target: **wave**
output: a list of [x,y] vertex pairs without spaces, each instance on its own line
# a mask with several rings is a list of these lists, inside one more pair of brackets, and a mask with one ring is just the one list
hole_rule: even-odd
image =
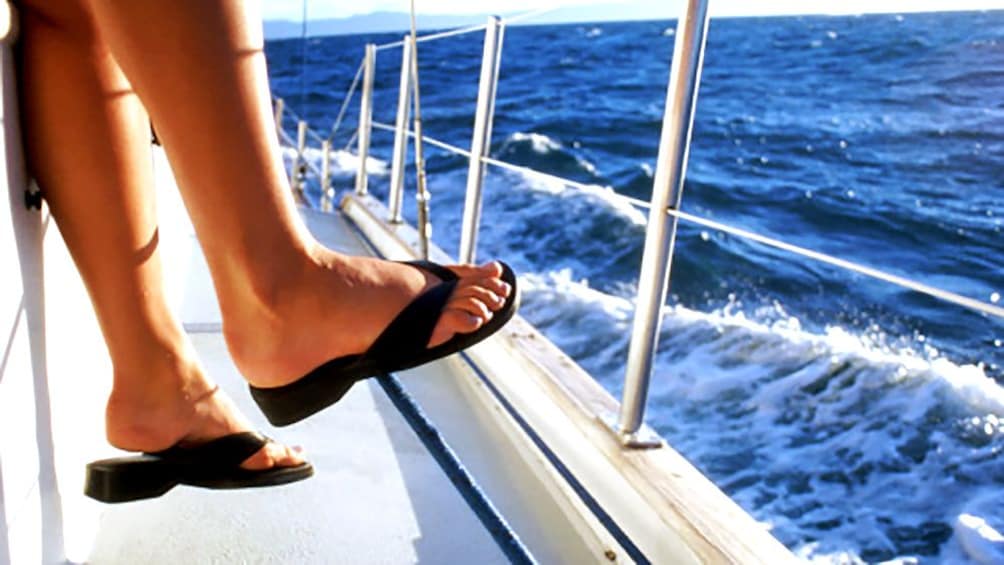
[[647,222],[646,216],[639,209],[620,198],[611,186],[583,185],[572,186],[558,179],[545,178],[529,172],[520,171],[516,173],[521,179],[520,185],[530,190],[555,196],[565,199],[579,199],[591,205],[599,206],[632,225],[643,227]]
[[511,144],[528,143],[534,152],[540,155],[544,155],[562,149],[562,144],[543,134],[533,133],[516,132],[509,136],[503,148],[504,149]]
[[[335,150],[330,153],[330,170],[333,177],[351,177],[357,173],[360,161],[358,155],[347,150]],[[371,156],[366,159],[366,168],[367,174],[381,177],[389,175],[389,164],[385,161]],[[307,147],[304,152],[305,159],[320,172],[323,156],[320,149]],[[290,164],[295,157],[297,152],[295,148],[283,147],[284,164],[288,170]]]
[[[999,519],[999,509],[985,501],[1004,478],[993,456],[1004,448],[1004,391],[980,366],[956,363],[930,348],[921,336],[895,347],[878,327],[860,334],[836,325],[817,333],[805,330],[797,318],[786,314],[782,304],[772,303],[750,314],[729,306],[707,313],[680,306],[666,307],[650,392],[650,424],[806,561],[832,563],[883,561],[903,556],[902,543],[924,556],[973,545],[947,561],[978,561],[1000,549],[986,531],[956,524],[962,512],[987,520]],[[613,391],[620,389],[634,306],[627,287],[622,294],[603,293],[565,270],[526,275],[525,316]],[[959,540],[948,549],[945,542],[954,535]]]
[[[543,134],[518,132],[509,135],[497,152],[499,158],[552,176],[546,177],[526,171],[513,172],[521,181],[516,185],[536,192],[553,195],[565,199],[578,199],[611,212],[634,226],[646,225],[646,216],[635,207],[621,199],[613,188],[589,181],[599,180],[597,169],[592,163],[570,151],[561,143]],[[573,184],[558,179],[577,176],[569,179]]]
[[573,151],[568,150],[561,142],[557,141],[546,135],[538,133],[514,132],[504,141],[497,152],[501,156],[511,159],[517,164],[528,166],[537,166],[545,172],[585,175],[591,177],[596,177],[598,173],[597,167],[591,162]]
[[[756,368],[769,367],[787,359],[799,362],[814,359],[829,361],[847,359],[886,372],[891,380],[901,382],[911,379],[932,379],[947,385],[959,399],[975,412],[1000,415],[1000,425],[1004,428],[1004,389],[978,365],[956,364],[928,345],[923,335],[914,336],[912,345],[893,346],[888,344],[889,338],[875,325],[868,333],[855,333],[840,326],[828,326],[821,334],[805,331],[799,319],[786,313],[783,306],[777,301],[750,314],[737,309],[733,302],[708,313],[678,305],[665,307],[662,335],[664,341],[677,340],[686,332],[690,355],[702,357],[701,346],[719,349],[715,341],[732,347],[742,342],[746,347],[744,353],[750,366]],[[588,280],[573,278],[571,268],[539,274],[527,274],[525,287],[539,313],[550,321],[557,320],[570,309],[576,312],[571,318],[579,319],[589,313],[603,313],[613,333],[618,333],[634,314],[633,299],[600,291],[591,287]],[[703,336],[697,343],[688,338]],[[714,351],[712,357],[720,357],[722,352]],[[624,335],[620,340],[626,343],[628,336]]]
[[973,514],[963,513],[957,518],[954,527],[956,537],[967,556],[982,564],[990,565],[1004,562],[1004,535],[984,518]]

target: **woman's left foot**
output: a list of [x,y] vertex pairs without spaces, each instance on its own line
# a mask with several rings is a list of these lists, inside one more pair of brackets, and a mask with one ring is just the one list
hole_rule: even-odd
[[[271,285],[276,290],[243,301],[221,300],[225,336],[235,363],[252,387],[273,388],[288,385],[327,361],[365,352],[398,314],[418,296],[442,281],[429,271],[405,264],[363,257],[350,257],[319,248],[310,262],[299,272],[283,272],[284,280]],[[441,312],[427,346],[434,347],[447,341],[457,333],[472,333],[491,320],[495,312],[503,308],[513,288],[501,279],[502,267],[497,262],[479,266],[455,266],[447,267],[460,279]]]

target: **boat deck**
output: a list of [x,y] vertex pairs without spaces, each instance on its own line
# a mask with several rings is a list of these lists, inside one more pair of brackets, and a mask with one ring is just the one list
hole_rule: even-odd
[[[501,563],[507,561],[484,527],[375,380],[358,384],[337,406],[293,427],[277,430],[270,428],[246,392],[246,385],[229,358],[221,331],[220,317],[208,272],[193,234],[189,230],[167,246],[171,254],[188,256],[187,283],[179,296],[182,321],[208,371],[260,429],[282,441],[304,445],[316,470],[315,478],[277,488],[216,492],[180,487],[157,499],[108,507],[102,515],[94,548],[86,561],[93,564],[114,563],[163,562],[166,556],[186,556],[195,562],[239,562],[306,563],[339,562],[373,563],[454,562]],[[369,254],[369,250],[341,215],[302,211],[314,235],[331,248],[355,255]]]
[[[293,429],[276,433],[276,437],[305,444],[318,474],[309,480],[277,488],[216,492],[181,487],[158,499],[108,507],[103,514],[89,564],[170,562],[183,555],[192,562],[318,563],[329,562],[381,563],[448,563],[452,562],[503,563],[508,561],[403,418],[375,382],[355,386],[336,409],[330,409]],[[230,362],[221,335],[215,332],[192,334],[197,351],[209,370],[262,429],[269,430],[246,395],[240,393],[243,383]]]

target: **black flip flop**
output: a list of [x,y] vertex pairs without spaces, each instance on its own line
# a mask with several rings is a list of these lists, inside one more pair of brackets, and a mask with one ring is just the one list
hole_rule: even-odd
[[342,398],[356,381],[415,367],[460,351],[483,340],[496,332],[512,318],[519,306],[520,297],[515,274],[508,265],[501,263],[503,271],[501,279],[510,285],[511,291],[503,307],[494,313],[491,319],[474,332],[457,334],[446,342],[432,348],[426,347],[442,312],[458,283],[459,278],[450,270],[440,265],[425,261],[414,261],[407,264],[426,270],[442,281],[415,298],[384,330],[366,352],[337,358],[324,363],[293,383],[279,387],[267,388],[250,387],[251,395],[269,421],[276,426],[284,426],[295,423],[333,404]]
[[100,501],[110,503],[125,502],[158,497],[179,485],[197,486],[212,489],[229,489],[274,486],[300,481],[313,475],[313,467],[306,462],[293,466],[276,467],[260,470],[247,470],[239,465],[271,441],[263,435],[253,432],[242,432],[224,436],[195,447],[172,447],[163,451],[132,456],[100,460],[87,464],[85,495]]

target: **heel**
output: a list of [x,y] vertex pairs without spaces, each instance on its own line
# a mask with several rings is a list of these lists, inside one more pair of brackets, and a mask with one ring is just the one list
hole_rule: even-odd
[[324,409],[340,400],[354,384],[353,380],[339,382],[335,377],[327,376],[324,365],[292,384],[275,388],[260,388],[249,386],[251,396],[271,424],[277,427],[287,426],[298,422]]
[[174,467],[155,457],[143,456],[137,457],[100,460],[86,465],[85,495],[102,502],[111,503],[126,502],[157,497],[162,495],[178,484],[178,477]]

